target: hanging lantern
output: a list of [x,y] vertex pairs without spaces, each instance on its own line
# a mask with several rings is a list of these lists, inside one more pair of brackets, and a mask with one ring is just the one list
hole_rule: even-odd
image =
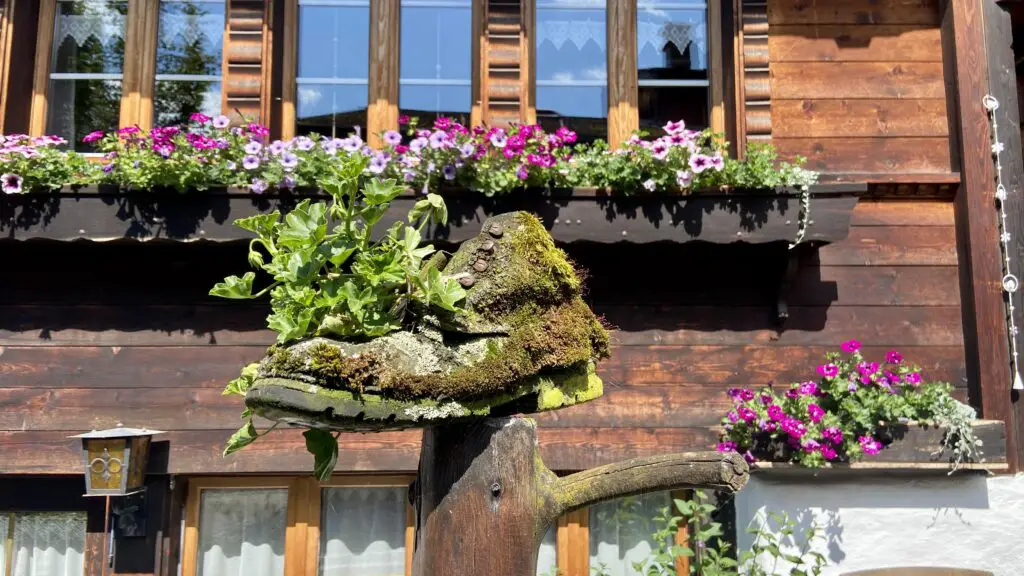
[[145,472],[152,436],[163,432],[154,430],[119,427],[101,431],[93,431],[71,437],[82,439],[82,447],[86,481],[86,496],[122,496],[144,491]]

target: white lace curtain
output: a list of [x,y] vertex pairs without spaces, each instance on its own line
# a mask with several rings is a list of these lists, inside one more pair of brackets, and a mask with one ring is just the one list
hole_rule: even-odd
[[[14,515],[14,524],[13,545],[11,550],[5,550],[0,553],[1,566],[6,566],[7,554],[11,555],[12,576],[81,576],[84,571],[84,552],[86,525],[86,515],[83,511],[69,513],[20,513]],[[8,529],[9,516],[5,516],[0,528]]]
[[[706,58],[707,49],[705,27],[703,22],[646,21],[641,18],[637,23],[638,51],[649,45],[659,52],[670,43],[682,54],[692,42],[695,48],[690,52],[694,69],[705,69],[707,65]],[[546,18],[537,22],[538,44],[548,40],[560,51],[567,42],[575,46],[576,50],[583,50],[584,46],[592,42],[603,51],[606,50],[607,33],[605,20],[552,20]]]
[[284,550],[288,495],[287,489],[264,489],[244,490],[208,489],[203,491],[200,512],[198,576],[284,576]]
[[405,576],[405,538],[407,495],[407,488],[396,487],[392,488],[327,488],[322,491],[321,541],[319,570],[320,576]]
[[652,519],[659,513],[660,509],[672,504],[668,493],[662,492],[607,502],[591,507],[589,512],[590,562],[591,569],[603,567],[606,576],[642,576],[633,569],[633,562],[646,560],[652,550],[651,535],[655,528]]
[[538,554],[537,576],[555,576],[557,572],[556,541],[556,529],[553,525],[546,533],[541,543]]

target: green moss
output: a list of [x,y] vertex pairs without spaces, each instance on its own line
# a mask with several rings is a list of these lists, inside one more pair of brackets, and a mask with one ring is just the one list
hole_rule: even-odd
[[576,374],[560,381],[543,380],[538,390],[537,411],[551,410],[580,403],[600,397],[603,393],[603,383],[596,373],[592,363],[585,374]]
[[351,356],[344,355],[340,349],[325,343],[321,343],[311,347],[305,354],[294,353],[283,347],[276,347],[271,349],[261,368],[263,374],[280,375],[305,374],[313,378],[323,387],[362,393],[367,387],[375,385],[378,374],[381,370],[381,360],[372,354],[366,354]]

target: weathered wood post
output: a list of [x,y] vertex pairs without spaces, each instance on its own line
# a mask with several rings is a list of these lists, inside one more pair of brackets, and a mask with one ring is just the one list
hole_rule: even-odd
[[542,463],[533,419],[494,415],[539,412],[592,400],[604,392],[594,364],[608,355],[608,334],[583,300],[576,272],[536,218],[521,212],[488,218],[479,236],[463,243],[451,257],[436,258],[430,264],[466,288],[465,311],[449,314],[420,309],[402,329],[374,339],[345,341],[317,337],[272,350],[261,363],[246,396],[246,405],[256,414],[277,421],[321,430],[310,434],[338,447],[326,430],[365,431],[424,427],[418,475],[410,494],[418,514],[413,574],[417,576],[534,576],[538,549],[545,531],[560,515],[604,500],[650,491],[688,487],[736,491],[747,481],[747,465],[739,455],[714,452],[652,456],[604,466],[559,478]]
[[652,491],[680,488],[697,488],[737,491],[747,482],[747,465],[738,454],[701,453],[664,455],[637,459],[599,467],[560,478],[545,467],[540,457],[533,419],[518,417],[482,419],[474,422],[425,429],[418,475],[411,494],[417,514],[417,532],[413,576],[449,574],[491,576],[533,576],[536,572],[538,550],[546,530],[560,515],[597,502]]

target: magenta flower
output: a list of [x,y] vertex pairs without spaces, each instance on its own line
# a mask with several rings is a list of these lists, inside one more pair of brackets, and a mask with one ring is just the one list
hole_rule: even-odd
[[253,137],[260,138],[266,138],[270,133],[268,128],[260,124],[256,123],[250,123],[246,128]]
[[731,440],[727,440],[719,443],[716,449],[720,452],[732,452],[736,450],[737,444]]
[[190,121],[195,122],[199,124],[204,124],[211,121],[210,117],[202,113],[197,112],[190,115]]
[[826,427],[822,432],[822,437],[832,443],[838,445],[842,443],[843,439],[843,433],[839,428],[835,427]]
[[[752,454],[750,450],[748,450],[743,453],[743,457],[745,461],[749,464],[753,464],[757,461],[756,457]],[[700,545],[700,543],[697,544]]]
[[798,439],[804,436],[807,432],[806,425],[799,420],[789,417],[785,417],[780,424],[783,431],[793,438]]
[[768,406],[767,411],[768,417],[775,421],[779,421],[783,420],[785,416],[784,412],[781,407],[775,404],[773,404]]
[[830,364],[820,365],[817,368],[818,374],[826,378],[834,378],[838,375],[839,369],[835,364],[829,363]]
[[785,392],[784,396],[788,399],[794,399],[798,398],[800,394],[798,388],[791,388]]
[[572,144],[576,142],[577,138],[577,134],[573,131],[563,126],[556,130],[555,135],[563,142],[567,144]]
[[438,116],[434,123],[434,128],[437,130],[448,130],[452,123],[451,119],[443,116]]
[[899,352],[895,351],[889,351],[886,356],[886,362],[890,364],[898,364],[902,362],[903,358]]
[[739,390],[738,397],[743,401],[750,401],[755,397],[755,393],[751,390],[747,389]]
[[865,454],[870,455],[878,454],[882,447],[880,443],[872,437],[866,436],[861,436],[858,440],[862,449]]
[[799,395],[813,395],[817,394],[818,390],[817,384],[813,381],[809,381],[800,384],[798,388]]
[[872,375],[878,372],[880,365],[876,362],[862,362],[858,364],[858,372],[863,376],[867,377]]
[[759,397],[761,404],[766,405],[771,404],[772,400],[772,396],[771,395],[766,393],[762,393]]
[[118,134],[123,137],[133,136],[131,135],[137,134],[142,130],[137,126],[129,126],[118,130]]
[[690,156],[688,164],[691,170],[694,174],[699,174],[711,167],[711,158],[702,154],[695,154]]
[[717,153],[711,157],[711,167],[716,171],[720,171],[724,169],[724,159],[720,153]]
[[23,179],[20,175],[11,173],[7,173],[0,175],[0,183],[2,183],[2,188],[5,194],[12,194],[21,193],[23,190]]
[[521,180],[526,180],[529,175],[527,167],[525,165],[521,165],[517,170],[517,178]]
[[757,419],[756,413],[748,407],[742,406],[737,411],[739,417],[746,422],[752,422]]
[[806,439],[801,442],[801,446],[806,453],[812,453],[817,451],[821,448],[821,444],[817,441],[813,439]]
[[812,422],[816,423],[820,422],[822,418],[825,414],[824,410],[816,404],[811,403],[808,407],[808,413],[810,418]]
[[769,432],[773,432],[777,430],[777,426],[776,422],[772,422],[768,421],[770,422],[765,422],[761,423],[760,427],[762,431]]
[[670,121],[665,124],[663,128],[667,134],[672,135],[678,134],[682,133],[685,129],[685,125],[684,121],[680,120],[681,121]]
[[739,417],[736,412],[732,411],[728,411],[730,412],[727,412],[726,417],[731,423],[735,423],[739,421]]
[[102,131],[93,131],[82,138],[82,142],[86,143],[90,143],[98,140],[104,137],[105,133]]
[[652,155],[655,159],[660,160],[665,160],[669,152],[669,148],[664,142],[658,141],[652,145],[651,149]]
[[225,115],[219,115],[213,119],[212,123],[215,128],[219,129],[223,129],[227,128],[230,124],[230,118]]
[[393,147],[401,144],[402,136],[397,131],[389,130],[383,134],[383,139],[386,144]]
[[822,444],[820,447],[820,452],[823,458],[827,461],[831,461],[837,458],[838,455],[835,449],[831,446]]
[[854,353],[861,349],[861,343],[855,340],[850,340],[841,344],[841,348],[843,352],[850,353]]
[[401,125],[407,125],[410,121],[410,117],[407,115],[399,115],[398,122]]
[[916,387],[920,384],[922,379],[920,373],[916,372],[911,372],[905,375],[905,379],[906,383]]

